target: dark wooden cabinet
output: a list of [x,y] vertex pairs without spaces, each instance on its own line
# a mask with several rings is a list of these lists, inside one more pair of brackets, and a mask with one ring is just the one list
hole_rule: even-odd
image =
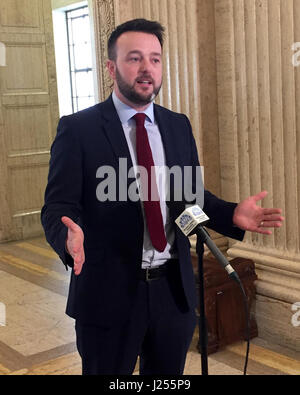
[[[215,352],[224,346],[240,340],[246,340],[246,319],[243,295],[239,286],[229,277],[227,273],[214,258],[204,258],[203,266],[204,276],[205,302],[205,310],[207,322],[208,340],[208,354]],[[251,309],[255,295],[255,283],[256,277],[254,263],[250,260],[240,258],[236,258],[229,262],[238,274],[247,295],[248,308],[250,313],[250,338],[257,337],[257,327],[255,318]],[[195,270],[196,282],[198,287],[198,259],[195,255],[193,258],[193,265]],[[200,341],[198,345],[199,352],[201,352]]]

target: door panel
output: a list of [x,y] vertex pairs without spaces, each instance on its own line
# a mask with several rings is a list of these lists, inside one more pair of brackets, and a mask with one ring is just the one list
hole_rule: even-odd
[[21,239],[42,234],[42,228],[40,222],[40,211],[43,204],[43,197],[47,179],[50,146],[55,135],[58,118],[58,105],[54,49],[52,19],[51,0],[0,0],[0,41],[6,46],[6,67],[0,67],[0,214],[0,241]]

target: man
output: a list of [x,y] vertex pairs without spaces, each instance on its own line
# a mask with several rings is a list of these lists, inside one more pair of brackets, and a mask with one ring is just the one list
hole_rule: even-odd
[[[67,267],[73,267],[66,313],[76,319],[77,346],[82,359],[83,374],[131,374],[140,355],[140,374],[182,374],[186,356],[196,324],[195,314],[196,298],[193,270],[190,259],[190,246],[188,240],[175,225],[174,221],[185,208],[185,200],[177,201],[174,197],[174,185],[170,182],[169,191],[149,172],[154,165],[170,168],[175,165],[182,169],[187,166],[199,167],[195,143],[187,117],[152,104],[162,85],[162,63],[163,29],[159,23],[139,19],[122,24],[112,33],[108,45],[109,59],[106,66],[114,83],[114,92],[105,102],[60,120],[57,136],[52,146],[49,177],[42,214],[42,221],[47,239]],[[262,209],[255,204],[265,196],[266,191],[249,198],[238,205],[223,201],[205,190],[204,195],[204,210],[210,218],[209,227],[227,236],[242,240],[245,229],[269,235],[268,227],[279,227],[283,219],[278,209]],[[123,183],[117,183],[117,198],[105,201],[99,195],[99,172],[104,167],[113,168]],[[121,184],[129,189],[132,184],[122,176],[135,164],[147,169],[147,185],[144,177],[135,173],[132,180],[138,186],[141,199],[120,199]],[[160,198],[148,201],[147,186]],[[119,168],[119,158],[126,159],[127,169]]]

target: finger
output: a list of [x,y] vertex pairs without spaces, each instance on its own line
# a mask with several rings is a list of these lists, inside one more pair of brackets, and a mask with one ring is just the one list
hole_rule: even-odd
[[282,226],[282,223],[281,222],[273,221],[265,221],[265,220],[261,222],[259,227],[262,228],[278,228]]
[[84,252],[82,253],[77,255],[74,259],[74,271],[75,275],[79,275],[81,273],[83,265],[85,261]]
[[76,231],[78,226],[75,222],[72,221],[69,217],[63,216],[61,219],[61,220],[64,224],[66,226],[72,231]]
[[71,243],[70,244],[69,250],[71,251],[71,254],[74,260],[80,262],[80,260],[84,260],[84,253],[83,240],[78,239],[76,240],[75,240]]
[[269,215],[264,215],[263,217],[263,221],[284,221],[284,217],[277,214],[267,214]]
[[263,191],[253,196],[252,197],[256,202],[261,200],[265,198],[267,196],[268,192],[267,191]]
[[256,232],[264,235],[271,235],[272,233],[273,232],[267,229],[261,228],[257,228]]
[[79,263],[75,265],[74,263],[74,269],[73,267],[75,275],[78,276],[81,274],[83,263],[79,264]]
[[278,208],[264,208],[266,209],[262,209],[262,212],[264,216],[267,215],[277,214],[281,214],[282,212],[282,210]]
[[67,250],[74,260],[77,257],[81,257],[83,250],[84,252],[83,241],[84,237],[82,232],[80,232],[80,228],[75,224],[77,228],[74,232],[68,228],[68,236],[66,242],[66,246]]

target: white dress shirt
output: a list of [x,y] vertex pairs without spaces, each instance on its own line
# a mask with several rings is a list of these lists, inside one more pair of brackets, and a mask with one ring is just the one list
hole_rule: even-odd
[[[150,103],[146,110],[142,112],[146,114],[145,127],[147,131],[150,145],[155,166],[160,168],[160,175],[157,181],[158,192],[160,197],[160,203],[167,243],[166,249],[162,252],[155,250],[151,242],[146,222],[143,206],[142,208],[144,219],[144,236],[143,251],[142,268],[156,267],[162,264],[167,260],[177,256],[171,251],[174,244],[175,234],[173,226],[170,222],[169,210],[166,203],[166,185],[164,177],[165,173],[163,170],[166,165],[165,154],[160,132],[154,117],[154,108],[153,103]],[[125,104],[116,96],[114,91],[112,97],[113,101],[121,122],[127,142],[133,165],[135,167],[137,166],[136,147],[136,127],[135,120],[131,118],[138,112],[136,110]]]

